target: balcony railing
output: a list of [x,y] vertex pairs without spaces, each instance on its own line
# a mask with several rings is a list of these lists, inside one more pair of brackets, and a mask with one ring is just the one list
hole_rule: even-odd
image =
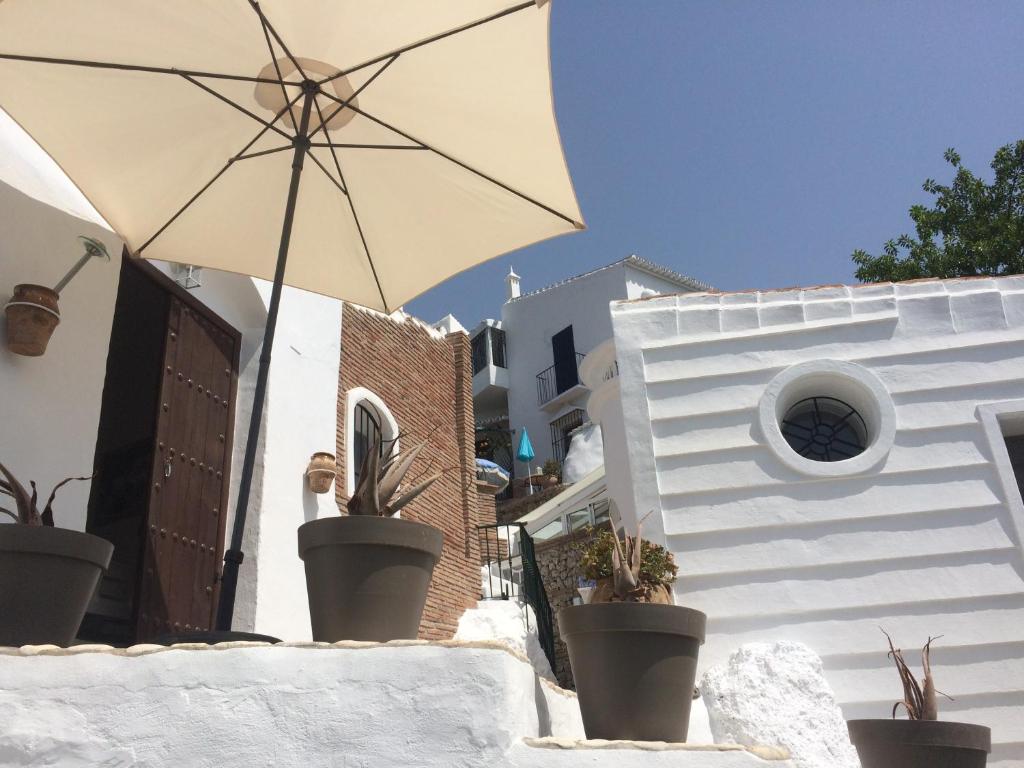
[[575,366],[571,367],[555,364],[536,375],[537,385],[538,405],[542,406],[564,392],[581,383],[579,375],[579,366],[585,355],[577,352],[575,356]]

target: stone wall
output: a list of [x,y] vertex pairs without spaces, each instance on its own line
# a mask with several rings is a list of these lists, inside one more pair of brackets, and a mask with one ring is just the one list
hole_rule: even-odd
[[558,682],[563,688],[575,689],[566,646],[558,634],[557,614],[560,609],[572,604],[580,575],[577,550],[588,542],[593,536],[585,530],[579,530],[567,535],[546,541],[536,543],[535,548],[538,566],[554,619],[555,641],[555,675]]
[[389,316],[345,305],[342,327],[342,359],[338,397],[337,454],[340,473],[336,485],[337,500],[342,509],[346,500],[346,457],[345,402],[348,391],[359,386],[370,390],[385,402],[408,446],[429,437],[429,446],[413,464],[409,476],[414,478],[427,471],[446,470],[442,478],[401,512],[404,518],[432,524],[444,531],[444,550],[433,576],[420,628],[420,638],[432,640],[452,638],[463,610],[475,605],[480,595],[480,554],[476,527],[480,522],[479,496],[475,487],[474,429],[469,340],[465,332],[443,335],[407,315]]

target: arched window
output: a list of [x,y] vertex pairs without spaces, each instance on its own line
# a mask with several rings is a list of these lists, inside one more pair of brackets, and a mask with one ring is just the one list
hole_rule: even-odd
[[381,418],[379,413],[373,405],[366,401],[361,401],[356,405],[354,413],[353,436],[353,465],[355,473],[355,485],[359,484],[359,474],[371,446],[377,445],[379,453],[383,456],[384,448],[381,438]]
[[353,494],[358,481],[358,474],[365,456],[371,445],[379,439],[380,450],[385,453],[393,448],[398,451],[398,441],[399,429],[396,421],[382,399],[370,390],[360,387],[348,391],[346,397],[346,417],[345,421],[346,443],[346,489],[349,496]]

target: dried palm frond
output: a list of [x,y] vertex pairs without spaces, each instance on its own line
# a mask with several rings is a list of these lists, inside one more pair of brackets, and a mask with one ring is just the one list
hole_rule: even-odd
[[[893,659],[900,676],[904,692],[904,700],[894,703],[891,717],[895,718],[897,710],[902,706],[911,720],[938,720],[937,692],[931,672],[930,661],[930,651],[932,642],[942,636],[929,637],[922,651],[923,686],[919,684],[904,658],[901,649],[896,648],[889,634],[882,629],[888,640],[890,649],[888,656]],[[948,695],[942,694],[948,699],[953,700]]]
[[10,496],[14,500],[16,512],[0,507],[0,512],[10,517],[20,524],[53,527],[54,523],[52,507],[58,490],[69,482],[91,480],[93,476],[65,478],[55,486],[49,496],[44,509],[40,512],[37,505],[38,493],[34,480],[29,482],[32,489],[31,495],[4,465],[0,464],[0,494]]

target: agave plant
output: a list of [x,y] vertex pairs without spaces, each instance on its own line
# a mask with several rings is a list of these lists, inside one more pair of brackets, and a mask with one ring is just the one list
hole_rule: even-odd
[[359,480],[353,494],[347,503],[349,515],[392,516],[421,494],[444,473],[438,472],[413,486],[392,501],[409,469],[427,442],[420,443],[401,455],[395,451],[396,441],[391,441],[388,449],[382,452],[380,438],[376,437],[369,447],[360,467]]
[[8,509],[0,507],[0,513],[5,514],[13,519],[18,523],[33,526],[55,526],[51,507],[59,489],[69,482],[76,481],[90,480],[92,477],[69,477],[58,483],[52,490],[42,511],[37,508],[38,492],[34,481],[29,481],[32,489],[31,495],[3,464],[0,464],[0,495],[11,496],[14,500],[16,513]]
[[[895,718],[897,710],[902,706],[906,711],[910,720],[938,720],[937,701],[937,693],[931,673],[930,662],[930,646],[938,637],[929,637],[922,650],[923,685],[919,684],[903,657],[902,651],[894,646],[892,638],[882,629],[888,640],[890,649],[888,656],[893,659],[900,676],[904,691],[904,699],[894,704],[891,717]],[[941,694],[951,700],[949,696]]]

